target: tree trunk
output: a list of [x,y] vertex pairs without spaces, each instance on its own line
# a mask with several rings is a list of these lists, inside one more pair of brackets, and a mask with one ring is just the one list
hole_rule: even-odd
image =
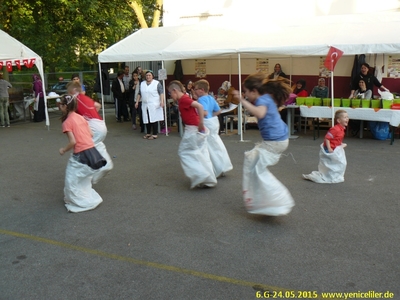
[[143,12],[142,5],[136,1],[130,1],[132,2],[128,2],[128,4],[134,11],[139,21],[141,28],[148,28],[148,26],[144,17]]
[[161,14],[161,12],[163,4],[163,0],[156,0],[156,9],[154,11],[152,26],[153,28],[155,27],[159,27],[159,22]]

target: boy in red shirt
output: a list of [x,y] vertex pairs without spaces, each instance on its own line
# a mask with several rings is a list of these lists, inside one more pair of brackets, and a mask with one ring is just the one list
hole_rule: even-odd
[[324,148],[327,153],[333,153],[335,148],[340,145],[346,146],[346,144],[342,144],[343,139],[345,134],[345,129],[348,125],[349,119],[347,112],[344,110],[337,110],[335,114],[335,118],[336,124],[334,127],[330,128],[326,135],[325,134],[324,144]]
[[178,102],[179,111],[183,122],[185,124],[184,133],[179,148],[178,153],[180,157],[182,167],[186,176],[190,178],[191,182],[191,188],[198,187],[211,187],[215,186],[217,182],[207,147],[207,135],[209,134],[209,130],[204,127],[204,110],[202,105],[196,101],[192,100],[189,96],[184,93],[184,88],[181,82],[174,80],[168,85],[168,90],[172,99]]
[[336,110],[335,117],[336,124],[334,127],[330,128],[325,137],[324,143],[320,145],[320,152],[319,154],[320,158],[318,167],[318,171],[314,171],[309,174],[303,174],[303,178],[319,183],[338,183],[344,181],[344,176],[347,164],[344,148],[348,145],[342,143],[345,133],[345,129],[348,125],[349,119],[347,112],[343,110]]

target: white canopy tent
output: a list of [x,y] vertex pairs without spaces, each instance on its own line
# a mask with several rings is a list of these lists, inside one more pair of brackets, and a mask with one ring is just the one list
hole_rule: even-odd
[[46,96],[46,91],[44,83],[44,79],[43,62],[41,57],[29,48],[5,32],[0,29],[0,62],[3,62],[3,66],[7,66],[7,62],[11,62],[12,65],[16,65],[19,63],[22,67],[25,63],[30,64],[35,64],[41,77],[43,86],[46,120],[46,126],[50,125],[48,116]]
[[160,61],[226,57],[239,58],[239,81],[240,77],[240,57],[253,58],[266,57],[270,58],[279,57],[326,56],[331,45],[343,51],[345,55],[368,54],[400,54],[400,36],[395,29],[400,27],[400,13],[396,12],[388,13],[325,16],[321,17],[290,19],[284,25],[268,24],[263,20],[245,20],[242,15],[236,22],[229,21],[223,22],[225,26],[211,26],[200,24],[193,25],[142,29],[127,37],[99,54],[99,64],[112,62],[151,61]]

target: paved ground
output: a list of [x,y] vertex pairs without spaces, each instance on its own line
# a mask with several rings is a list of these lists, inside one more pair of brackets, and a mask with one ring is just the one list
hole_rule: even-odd
[[[320,139],[314,141],[310,132],[290,141],[289,147],[279,163],[270,169],[290,190],[296,202],[293,212],[284,217],[270,217],[251,215],[244,210],[241,193],[243,153],[260,140],[258,129],[248,130],[242,143],[237,135],[222,136],[235,168],[212,189],[189,189],[189,181],[183,174],[177,153],[180,138],[176,131],[152,141],[143,140],[140,132],[131,130],[128,123],[116,123],[111,109],[107,115],[109,133],[105,143],[115,163],[114,171],[95,187],[105,201],[94,211],[77,214],[67,213],[63,201],[63,182],[68,155],[61,157],[57,150],[68,141],[61,131],[59,113],[52,112],[50,131],[43,123],[17,122],[10,128],[0,128],[1,157],[0,168],[0,299],[255,299],[269,296],[276,299],[290,298],[323,299],[322,292],[394,292],[394,299],[400,299],[400,244],[399,171],[400,139],[391,146],[388,141],[373,140],[366,132],[364,139],[346,137],[348,165],[344,183],[332,185],[319,185],[302,179],[300,175],[317,169]],[[283,294],[266,294],[266,289]],[[357,299],[368,299],[363,293]]]

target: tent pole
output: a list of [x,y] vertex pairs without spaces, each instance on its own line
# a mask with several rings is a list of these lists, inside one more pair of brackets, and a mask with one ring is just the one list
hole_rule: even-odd
[[332,128],[334,125],[334,117],[335,113],[334,106],[334,88],[333,84],[334,80],[333,81],[334,73],[335,72],[331,71],[331,94],[332,110]]
[[[164,97],[164,114],[165,132],[166,136],[168,136],[168,124],[167,107],[167,98],[165,84],[165,79],[163,79],[163,83]],[[164,60],[162,60],[162,69],[164,69]]]
[[[239,116],[238,125],[238,132],[240,135],[240,141],[243,142],[243,131],[242,112],[242,106],[241,102],[239,102],[238,111],[238,118]],[[238,77],[239,87],[239,97],[241,97],[241,90],[242,86],[241,79],[241,57],[239,52],[238,54],[238,73],[239,79]],[[239,125],[240,123],[240,127]]]
[[104,99],[103,91],[102,76],[101,64],[99,61],[99,68],[98,70],[99,74],[99,78],[101,90],[101,98],[102,108],[103,120],[106,124],[105,120],[105,116]]
[[[46,125],[48,130],[50,130],[50,125],[48,112],[47,101],[45,85],[44,74],[44,72],[41,77],[42,77],[42,83],[43,95],[44,99],[45,111]],[[41,73],[40,71],[39,69],[39,73]],[[24,108],[25,110],[25,106],[23,106]],[[30,115],[30,112],[29,113]]]

